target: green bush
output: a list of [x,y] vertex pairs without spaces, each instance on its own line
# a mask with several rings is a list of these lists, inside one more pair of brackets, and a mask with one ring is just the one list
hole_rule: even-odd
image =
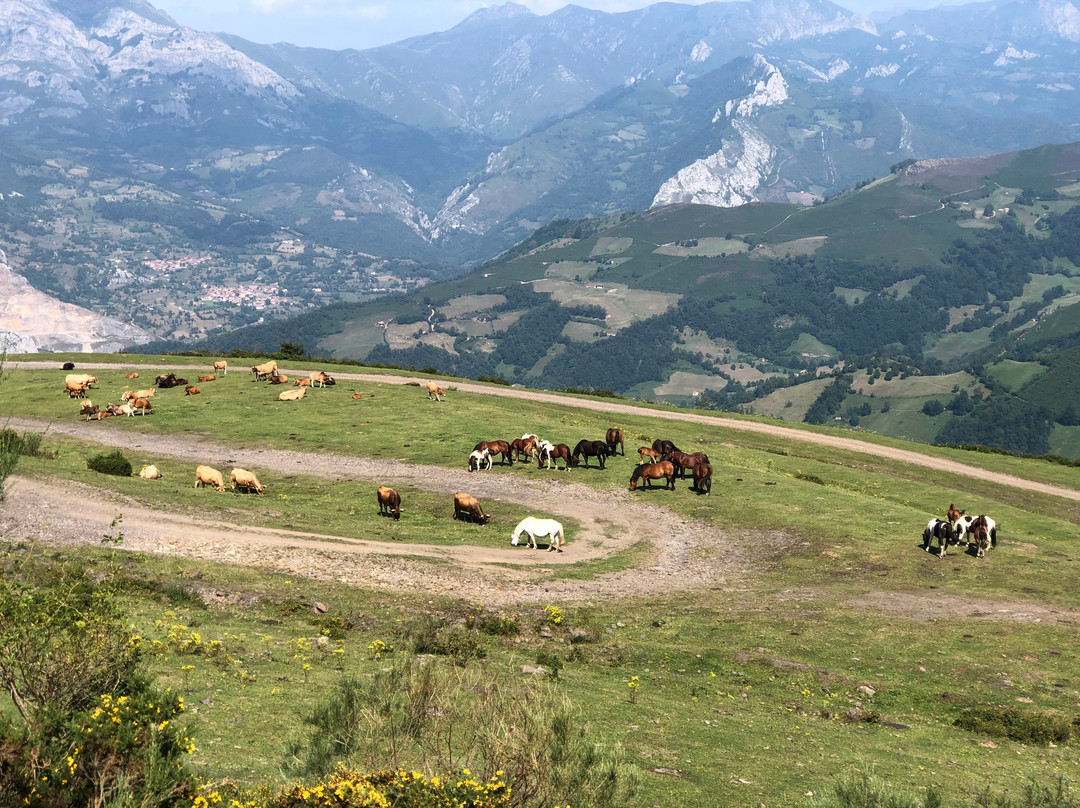
[[964,710],[955,722],[956,726],[971,732],[1007,738],[1023,743],[1045,745],[1049,743],[1063,743],[1069,740],[1072,730],[1070,721],[1064,717],[1049,713],[1023,710],[1010,706],[978,706]]
[[114,476],[132,476],[132,465],[119,449],[112,452],[95,455],[86,460],[89,469],[97,472]]

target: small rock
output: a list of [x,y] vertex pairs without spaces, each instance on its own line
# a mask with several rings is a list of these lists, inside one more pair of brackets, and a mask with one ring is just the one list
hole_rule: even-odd
[[546,670],[541,667],[536,667],[528,665],[523,665],[522,669],[522,673],[528,675],[547,676],[548,674]]
[[316,616],[318,616],[326,613],[329,610],[325,604],[315,601],[311,606],[311,613]]
[[857,688],[858,692],[864,693],[866,695],[872,697],[874,696],[876,691],[871,687],[866,685],[862,685]]

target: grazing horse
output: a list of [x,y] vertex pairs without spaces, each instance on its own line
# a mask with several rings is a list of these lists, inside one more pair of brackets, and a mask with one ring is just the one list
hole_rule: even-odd
[[639,454],[639,465],[645,462],[645,458],[649,457],[651,462],[658,462],[662,457],[661,453],[649,447],[643,447],[645,446],[639,448],[638,452]]
[[565,463],[563,470],[569,470],[570,466],[572,462],[569,447],[565,444],[551,444],[544,441],[542,447],[537,454],[538,468],[544,468],[546,463],[546,467],[549,471],[553,466],[558,471],[557,460],[562,459]]
[[940,559],[946,555],[946,546],[950,543],[955,543],[958,534],[951,524],[947,521],[934,518],[928,522],[923,534],[923,548],[929,552],[931,540],[938,539],[938,553]]
[[609,456],[615,456],[616,452],[616,446],[621,447],[621,454],[625,457],[625,450],[622,430],[619,428],[608,428],[606,435],[607,452]]
[[693,469],[700,463],[708,464],[710,462],[708,457],[705,453],[699,452],[690,454],[677,450],[673,452],[664,454],[662,459],[672,462],[676,468],[680,478],[685,478],[685,470],[690,469],[693,473]]
[[486,450],[474,450],[470,455],[468,461],[468,470],[471,472],[483,469],[486,462],[486,470],[490,470],[492,465],[491,454]]
[[588,457],[597,457],[600,469],[604,470],[606,458],[608,453],[607,446],[604,441],[593,441],[581,440],[576,446],[572,454],[572,461],[575,466],[579,464],[579,456],[583,456],[585,461],[585,467],[588,468]]
[[510,450],[516,460],[520,461],[523,455],[527,461],[531,461],[536,454],[537,448],[536,442],[531,435],[529,439],[517,438],[510,442]]
[[680,451],[674,443],[668,440],[656,439],[652,445],[652,449],[662,455]]
[[712,466],[707,462],[697,463],[693,468],[693,480],[692,489],[700,493],[711,494]]
[[473,451],[486,451],[492,456],[497,454],[501,454],[503,459],[500,461],[500,465],[506,464],[513,465],[513,458],[511,452],[511,444],[504,440],[495,440],[493,441],[482,441],[475,446]]
[[986,549],[995,548],[997,541],[997,529],[995,520],[985,515],[979,515],[978,517],[962,516],[958,523],[957,534],[958,538],[962,538],[966,535],[966,540],[969,546],[974,542],[977,557],[984,557]]
[[644,480],[649,488],[653,488],[652,480],[662,478],[666,479],[665,487],[674,490],[675,486],[674,478],[675,474],[673,463],[666,461],[659,462],[642,465],[638,465],[633,472],[629,485],[630,490],[636,490],[639,481]]
[[543,519],[529,516],[520,521],[512,533],[510,542],[514,546],[518,546],[522,533],[528,536],[527,544],[534,549],[538,549],[536,539],[540,537],[549,537],[548,551],[562,552],[562,545],[564,541],[564,532],[562,524],[552,519]]

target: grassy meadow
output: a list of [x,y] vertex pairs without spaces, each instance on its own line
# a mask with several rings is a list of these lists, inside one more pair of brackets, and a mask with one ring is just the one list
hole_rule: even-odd
[[[306,742],[312,730],[304,721],[347,676],[370,683],[387,668],[419,655],[444,683],[439,715],[462,722],[438,756],[381,738],[355,751],[353,760],[372,770],[391,764],[483,768],[464,728],[477,717],[477,692],[527,693],[546,705],[568,700],[589,740],[619,753],[638,781],[632,806],[815,806],[843,776],[870,769],[898,792],[922,798],[933,788],[951,805],[972,805],[978,793],[1017,794],[1029,782],[1080,781],[1079,741],[969,731],[955,724],[987,704],[1040,725],[1070,725],[1080,714],[1080,591],[1080,502],[944,472],[934,464],[940,458],[1076,489],[1080,470],[1022,458],[961,452],[866,435],[868,442],[923,451],[925,462],[913,464],[777,436],[664,419],[671,408],[653,406],[617,416],[582,408],[571,395],[560,404],[475,394],[450,387],[446,401],[436,404],[415,386],[344,379],[293,404],[275,401],[279,391],[235,370],[186,398],[182,388],[157,392],[152,416],[78,423],[77,404],[63,394],[63,370],[7,370],[0,384],[0,413],[41,420],[45,446],[59,457],[23,457],[16,474],[90,484],[174,515],[301,529],[319,517],[319,533],[427,544],[506,544],[508,567],[515,562],[504,531],[478,531],[450,520],[443,496],[417,489],[402,491],[410,506],[398,524],[377,516],[370,482],[261,471],[266,497],[193,490],[193,465],[129,452],[134,467],[153,461],[165,473],[160,485],[98,475],[84,464],[102,430],[199,437],[230,446],[384,458],[459,470],[476,441],[533,433],[570,445],[617,425],[625,431],[627,456],[609,459],[607,470],[573,470],[568,479],[603,491],[624,492],[640,446],[665,437],[688,451],[706,451],[714,468],[712,495],[696,497],[681,480],[674,491],[635,492],[716,536],[688,547],[689,559],[712,559],[730,542],[751,543],[756,563],[735,581],[686,591],[675,578],[660,596],[591,597],[587,585],[599,575],[653,563],[648,549],[631,544],[613,561],[537,571],[537,596],[507,608],[484,607],[481,592],[420,598],[273,573],[259,568],[130,553],[122,545],[63,548],[19,542],[4,547],[7,571],[28,563],[82,566],[120,584],[129,623],[144,643],[153,676],[184,695],[196,748],[191,762],[207,780],[278,784],[290,780],[288,741]],[[1000,543],[982,560],[953,546],[943,560],[921,550],[922,528],[951,503],[998,520]],[[210,360],[139,357],[149,368],[131,382],[120,368],[100,370],[94,402],[118,401],[121,390],[153,382],[153,364],[208,373]],[[569,575],[582,585],[580,598],[545,600],[543,582]],[[451,653],[421,651],[418,639],[434,629],[459,638]],[[487,474],[552,478],[553,473],[515,464]],[[528,511],[518,505],[484,504],[509,523]],[[77,423],[76,437],[48,431],[49,423]],[[562,513],[569,545],[574,552],[574,513]],[[559,673],[556,679],[522,673],[537,664]],[[226,594],[211,608],[199,594],[206,589]],[[77,364],[133,357],[76,357]]]

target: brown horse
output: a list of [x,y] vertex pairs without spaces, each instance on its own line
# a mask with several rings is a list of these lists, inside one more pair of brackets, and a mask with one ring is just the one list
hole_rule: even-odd
[[675,472],[673,464],[667,460],[654,463],[639,465],[635,468],[629,483],[630,490],[636,490],[639,481],[644,480],[649,488],[653,487],[652,480],[662,478],[666,480],[665,487],[674,490],[675,486],[674,479]]
[[693,469],[700,463],[710,463],[709,459],[707,455],[701,452],[690,454],[678,450],[664,454],[663,459],[672,462],[676,467],[680,478],[685,478],[685,470],[690,469],[693,473]]
[[473,451],[483,451],[485,448],[493,458],[495,454],[501,454],[503,459],[500,461],[500,465],[505,464],[513,465],[513,460],[510,443],[503,440],[496,440],[494,441],[482,441],[475,446]]
[[565,444],[546,444],[544,448],[537,453],[538,468],[544,468],[546,463],[549,470],[553,467],[558,471],[557,460],[562,459],[565,465],[563,470],[569,470],[572,462],[569,447]]
[[645,458],[649,457],[651,462],[656,462],[662,459],[662,455],[660,452],[648,447],[639,447],[639,465],[645,462]]
[[655,439],[652,445],[652,450],[659,452],[661,455],[679,451],[680,451],[671,440]]
[[536,440],[531,437],[529,439],[517,438],[510,442],[510,448],[516,460],[520,461],[523,455],[527,461],[531,461],[536,454],[537,446]]
[[607,452],[609,456],[615,456],[616,452],[616,446],[620,447],[622,456],[625,456],[625,449],[622,429],[617,428],[608,428],[606,435]]
[[712,466],[707,462],[697,463],[693,468],[693,482],[692,489],[699,493],[711,494]]

